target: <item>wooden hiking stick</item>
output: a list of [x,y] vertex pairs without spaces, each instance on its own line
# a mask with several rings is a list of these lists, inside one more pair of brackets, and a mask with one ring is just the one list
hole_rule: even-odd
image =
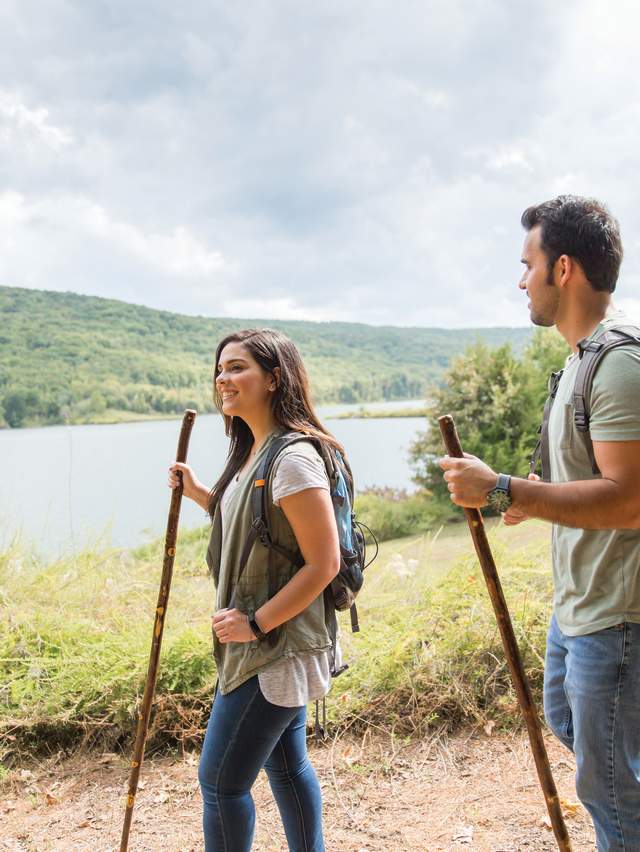
[[[162,638],[175,556],[179,516],[183,489],[181,472],[178,473],[179,484],[172,492],[166,533],[163,566],[153,631],[149,663],[143,699],[139,717],[134,752],[132,757],[127,799],[119,852],[126,852],[128,846],[129,834],[148,728],[157,675]],[[191,432],[196,416],[196,411],[189,409],[184,412],[175,461],[185,463]]]
[[[560,852],[571,852],[571,845],[542,735],[539,717],[533,701],[529,684],[525,673],[506,602],[485,530],[481,512],[477,509],[464,508],[465,513],[478,558],[482,569],[501,635],[503,646],[518,699],[525,721],[539,780],[545,799],[552,827]],[[449,414],[439,418],[439,424],[446,451],[450,457],[463,458],[463,453],[453,418]]]

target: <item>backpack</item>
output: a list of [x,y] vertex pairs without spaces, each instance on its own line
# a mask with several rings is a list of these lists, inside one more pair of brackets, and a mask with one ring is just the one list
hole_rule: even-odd
[[[577,345],[580,362],[577,371],[573,391],[574,421],[576,428],[583,438],[593,473],[599,475],[600,471],[597,464],[589,431],[590,415],[590,401],[593,378],[604,356],[613,349],[630,344],[640,345],[640,328],[633,326],[621,326],[606,329],[593,339],[585,338],[579,341]],[[549,381],[549,394],[544,407],[542,422],[539,428],[539,440],[530,460],[530,473],[534,473],[540,461],[542,481],[551,481],[548,427],[551,410],[564,369],[551,374]]]
[[[335,611],[350,611],[352,633],[359,632],[360,628],[355,600],[364,582],[364,571],[378,555],[378,543],[372,531],[364,524],[355,519],[353,477],[349,464],[339,451],[329,446],[318,437],[302,433],[288,433],[274,439],[255,474],[255,483],[251,498],[252,523],[240,557],[238,579],[242,575],[255,541],[285,557],[297,568],[303,567],[304,559],[299,549],[293,554],[273,541],[269,522],[268,499],[268,486],[275,461],[283,450],[301,441],[311,442],[322,459],[328,476],[330,494],[334,510],[340,549],[340,570],[324,591],[325,621],[331,641],[330,667],[332,677],[337,677],[349,667],[345,664],[336,666],[337,621]],[[323,698],[323,725],[319,721],[319,702],[315,701],[315,739],[323,739],[326,720],[326,704]],[[366,552],[365,529],[370,534],[376,548],[373,557],[367,561]]]

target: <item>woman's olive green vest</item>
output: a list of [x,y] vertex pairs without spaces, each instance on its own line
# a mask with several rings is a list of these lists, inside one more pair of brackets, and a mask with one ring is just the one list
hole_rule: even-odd
[[[215,511],[211,536],[206,558],[217,588],[216,609],[227,607],[234,593],[236,607],[251,616],[289,581],[297,569],[282,555],[255,541],[242,577],[237,581],[240,556],[248,535],[252,520],[250,496],[255,484],[255,473],[271,441],[278,432],[271,435],[263,445],[250,466],[244,470],[236,489],[225,504],[225,532],[222,536],[222,522],[219,503]],[[277,660],[303,652],[330,648],[331,642],[326,626],[323,594],[320,594],[305,610],[270,633],[266,640],[241,643],[219,643],[214,634],[214,651],[221,694],[226,694]],[[265,485],[269,497],[267,501],[273,541],[288,552],[294,554],[299,549],[292,529],[281,509],[272,504],[270,480]],[[312,445],[305,442],[295,444],[295,452],[316,453]]]

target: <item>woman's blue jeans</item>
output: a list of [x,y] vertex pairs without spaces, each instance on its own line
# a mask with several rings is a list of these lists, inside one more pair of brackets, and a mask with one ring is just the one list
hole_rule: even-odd
[[558,738],[576,754],[576,786],[578,797],[592,816],[599,852],[640,852],[640,624],[627,623],[581,636],[571,637],[562,633],[554,615],[551,620],[548,636],[545,669],[544,705],[547,722]]
[[265,769],[282,819],[289,848],[295,852],[324,852],[321,817],[322,805],[320,788],[315,772],[308,759],[306,748],[306,707],[288,708],[276,706],[267,701],[260,690],[258,676],[254,677],[226,695],[216,694],[204,742],[198,773],[204,805],[203,822],[206,852],[248,852],[251,848],[255,824],[255,809],[250,790],[261,768]]

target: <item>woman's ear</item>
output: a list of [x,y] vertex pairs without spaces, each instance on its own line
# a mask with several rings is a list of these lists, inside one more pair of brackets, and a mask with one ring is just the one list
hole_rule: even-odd
[[272,372],[273,380],[273,385],[268,390],[274,391],[277,389],[280,383],[281,372],[280,367],[275,367]]

